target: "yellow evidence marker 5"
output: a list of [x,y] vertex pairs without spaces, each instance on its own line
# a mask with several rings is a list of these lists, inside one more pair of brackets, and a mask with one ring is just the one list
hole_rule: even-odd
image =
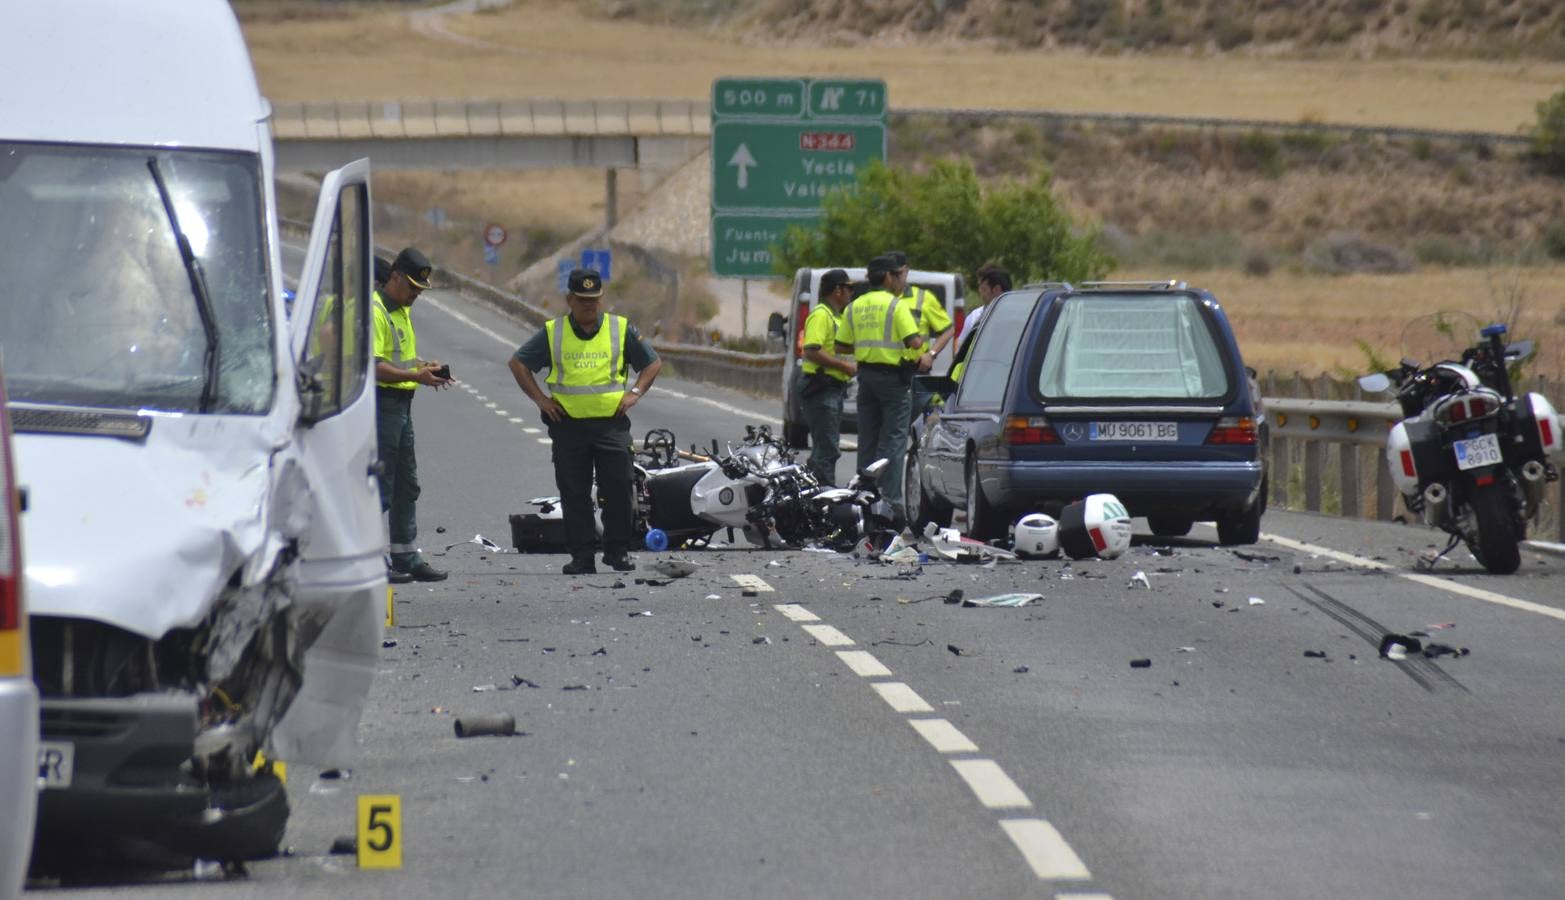
[[362,795],[357,798],[357,860],[361,869],[400,869],[402,865],[402,829],[400,795],[385,794],[381,795]]

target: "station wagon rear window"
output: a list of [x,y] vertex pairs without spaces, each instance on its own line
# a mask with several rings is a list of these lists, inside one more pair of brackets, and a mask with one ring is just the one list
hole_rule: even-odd
[[1143,399],[1217,399],[1229,393],[1229,382],[1220,346],[1196,298],[1188,295],[1140,296],[1106,295],[1068,297],[1061,305],[1040,370],[1039,389],[1044,398]]

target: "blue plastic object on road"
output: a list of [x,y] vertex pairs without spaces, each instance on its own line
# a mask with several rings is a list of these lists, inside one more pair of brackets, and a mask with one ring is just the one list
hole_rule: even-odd
[[667,550],[668,546],[668,538],[666,534],[662,529],[653,528],[648,530],[644,540],[645,545],[648,551],[655,552],[661,552]]

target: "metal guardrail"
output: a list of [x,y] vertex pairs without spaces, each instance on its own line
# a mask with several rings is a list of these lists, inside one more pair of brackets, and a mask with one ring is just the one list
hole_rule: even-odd
[[[286,102],[273,103],[273,130],[278,139],[343,139],[484,136],[702,136],[710,133],[710,102],[674,99],[417,99]],[[1165,127],[1320,134],[1461,142],[1471,144],[1525,144],[1531,139],[1522,134],[1281,120],[982,108],[976,109],[903,107],[890,110],[893,121],[919,116],[990,119],[1017,119],[1051,123],[1111,125],[1124,128]]]

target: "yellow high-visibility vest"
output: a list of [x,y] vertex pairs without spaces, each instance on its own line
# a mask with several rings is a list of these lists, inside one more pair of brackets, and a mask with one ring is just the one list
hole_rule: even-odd
[[[416,349],[416,336],[407,306],[403,306],[389,312],[380,294],[377,290],[372,296],[375,317],[372,326],[375,358],[384,360],[399,368],[416,369],[419,364]],[[415,381],[378,382],[379,386],[416,391],[419,383]]]
[[899,365],[903,359],[906,338],[917,333],[917,326],[907,305],[901,303],[901,299],[884,290],[876,290],[858,297],[846,308],[836,340],[854,347],[854,358],[861,363],[888,365]]
[[596,333],[587,340],[579,339],[565,316],[546,322],[545,327],[551,355],[551,370],[546,382],[552,395],[572,418],[607,418],[615,415],[625,391],[627,365],[623,351],[625,337],[628,333],[628,320],[622,316],[610,314],[605,316]]

